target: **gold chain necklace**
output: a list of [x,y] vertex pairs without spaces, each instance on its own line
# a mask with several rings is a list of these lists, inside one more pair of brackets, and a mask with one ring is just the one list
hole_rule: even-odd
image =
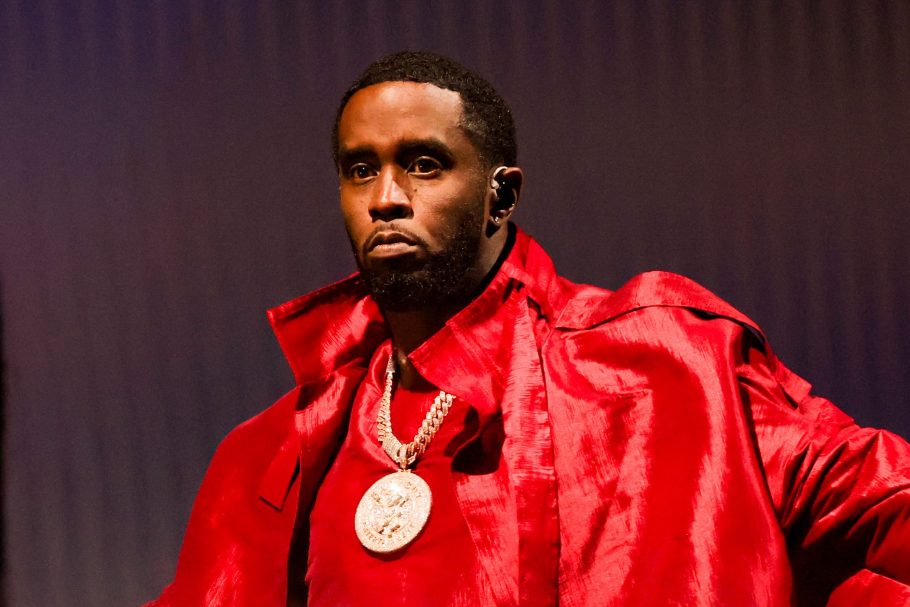
[[408,469],[414,462],[424,452],[450,410],[454,396],[440,390],[413,440],[403,444],[394,434],[391,427],[390,410],[395,371],[394,357],[390,355],[385,374],[385,385],[377,417],[377,425],[379,441],[387,455],[399,466],[398,470],[379,479],[365,492],[358,505],[355,516],[355,530],[358,538],[365,547],[373,552],[386,553],[397,551],[412,542],[422,530],[428,518],[432,501],[432,496],[428,484]]

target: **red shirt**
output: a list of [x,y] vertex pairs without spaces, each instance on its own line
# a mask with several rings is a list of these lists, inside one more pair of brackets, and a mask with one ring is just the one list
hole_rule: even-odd
[[[309,589],[308,603],[313,606],[394,605],[427,605],[480,604],[478,592],[474,584],[476,560],[470,534],[457,502],[452,478],[451,459],[464,439],[465,417],[471,408],[462,400],[456,398],[447,416],[425,453],[417,459],[411,470],[427,482],[432,493],[432,505],[429,518],[421,534],[409,546],[390,554],[376,554],[363,547],[354,533],[354,519],[356,508],[365,491],[378,479],[398,469],[378,442],[376,420],[390,348],[386,343],[372,358],[369,371],[356,394],[347,435],[326,477],[318,491],[310,517],[310,554],[306,576]],[[413,392],[397,385],[392,398],[391,421],[395,436],[404,442],[412,440],[439,391],[429,383]]]

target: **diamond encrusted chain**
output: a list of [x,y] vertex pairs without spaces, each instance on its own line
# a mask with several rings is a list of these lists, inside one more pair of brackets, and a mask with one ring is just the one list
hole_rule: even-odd
[[390,418],[390,410],[395,371],[394,361],[391,355],[386,370],[385,385],[377,417],[379,439],[385,451],[401,469],[381,477],[368,488],[358,504],[355,514],[355,532],[362,545],[369,550],[380,553],[389,553],[400,549],[415,540],[427,523],[432,502],[432,496],[428,483],[407,468],[425,451],[450,409],[455,396],[440,390],[413,441],[404,445],[393,435]]
[[407,469],[426,449],[438,430],[450,409],[455,396],[442,391],[438,394],[435,399],[413,440],[406,444],[401,442],[392,431],[390,415],[391,397],[393,388],[395,372],[394,355],[389,358],[385,375],[385,384],[377,418],[378,438],[388,456],[403,470]]

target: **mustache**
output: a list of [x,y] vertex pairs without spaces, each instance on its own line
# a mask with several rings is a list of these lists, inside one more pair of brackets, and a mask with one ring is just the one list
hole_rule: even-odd
[[406,228],[393,223],[377,226],[366,239],[363,246],[362,255],[366,255],[375,246],[384,242],[399,242],[403,241],[426,249],[428,246],[424,240]]

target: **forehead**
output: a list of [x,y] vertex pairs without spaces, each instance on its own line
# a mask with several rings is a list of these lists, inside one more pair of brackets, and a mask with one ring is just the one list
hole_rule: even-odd
[[339,122],[338,130],[340,147],[349,149],[357,147],[378,147],[403,140],[437,139],[455,144],[467,139],[459,124],[462,116],[462,101],[459,93],[427,83],[401,82],[383,82],[360,90],[351,97],[344,109]]

